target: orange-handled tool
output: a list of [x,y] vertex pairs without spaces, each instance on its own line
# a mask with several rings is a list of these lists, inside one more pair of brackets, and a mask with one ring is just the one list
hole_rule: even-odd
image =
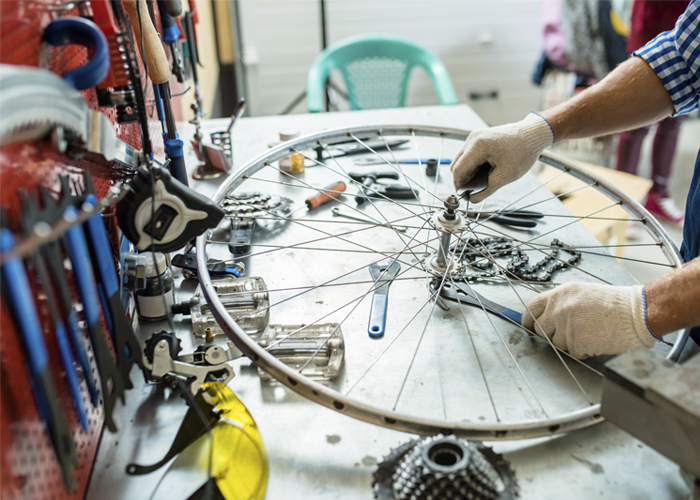
[[339,182],[330,184],[317,194],[306,199],[305,203],[309,211],[313,210],[319,206],[339,197],[346,189],[346,184],[341,181]]
[[[151,20],[145,0],[122,0],[124,7],[127,11],[132,25],[134,36],[134,42],[141,51],[141,36],[143,30],[143,42],[146,61],[151,81],[156,84],[162,84],[169,81],[171,74],[166,55],[160,38]],[[139,11],[141,23],[139,24]]]

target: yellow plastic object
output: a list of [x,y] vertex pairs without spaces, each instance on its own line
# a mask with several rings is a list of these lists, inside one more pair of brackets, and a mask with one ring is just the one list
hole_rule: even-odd
[[205,401],[218,409],[220,419],[212,430],[212,457],[211,472],[220,491],[226,500],[260,500],[264,498],[269,474],[268,459],[261,435],[253,418],[239,398],[223,382],[207,382],[201,386]]

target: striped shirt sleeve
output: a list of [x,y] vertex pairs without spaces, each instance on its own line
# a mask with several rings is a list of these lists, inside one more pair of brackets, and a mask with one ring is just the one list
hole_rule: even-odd
[[675,110],[674,116],[686,114],[700,107],[700,0],[692,0],[687,9],[677,22],[674,30],[660,34],[655,38],[633,54],[644,58],[661,79],[673,102]]

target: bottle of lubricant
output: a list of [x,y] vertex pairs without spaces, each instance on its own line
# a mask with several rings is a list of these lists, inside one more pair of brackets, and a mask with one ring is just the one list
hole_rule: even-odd
[[[279,166],[281,170],[287,173],[294,174],[300,173],[304,171],[304,156],[299,153],[294,153],[287,157],[279,160]],[[289,141],[298,137],[300,132],[291,130],[283,131],[279,132],[280,141],[283,142]]]

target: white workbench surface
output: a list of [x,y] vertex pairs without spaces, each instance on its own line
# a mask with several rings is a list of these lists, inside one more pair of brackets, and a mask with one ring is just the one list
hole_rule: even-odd
[[[300,500],[327,499],[372,499],[371,481],[376,465],[389,450],[415,437],[357,421],[305,400],[283,387],[252,395],[238,375],[230,384],[246,404],[259,425],[269,457],[268,499]],[[682,499],[688,496],[688,490],[675,465],[645,445],[609,424],[604,424],[556,437],[513,442],[493,443],[495,450],[505,454],[516,473],[520,486],[521,498],[526,500],[611,498],[616,499]],[[87,495],[87,499],[184,499],[197,489],[207,477],[188,469],[184,459],[145,476],[131,477],[124,472],[127,463],[152,464],[166,453],[178,429],[186,408],[180,396],[168,396],[160,386],[145,385],[141,376],[134,371],[132,377],[137,387],[127,393],[127,406],[116,405],[115,420],[120,429],[118,434],[104,433]],[[294,128],[303,134],[342,126],[380,124],[417,124],[469,129],[485,127],[484,123],[468,106],[413,108],[360,112],[242,118],[233,131],[234,169],[265,150],[268,143],[276,141],[280,130]],[[210,120],[203,125],[205,133],[225,129],[229,120]],[[164,328],[163,324],[146,324],[138,333],[141,340]],[[207,194],[213,193],[220,180],[203,183],[190,182],[196,189]],[[237,374],[254,370],[248,360],[240,360],[233,363]],[[194,132],[190,124],[180,124],[181,135],[187,139]],[[191,151],[187,159],[190,169],[197,163]],[[190,460],[196,460],[196,449],[188,453]]]

